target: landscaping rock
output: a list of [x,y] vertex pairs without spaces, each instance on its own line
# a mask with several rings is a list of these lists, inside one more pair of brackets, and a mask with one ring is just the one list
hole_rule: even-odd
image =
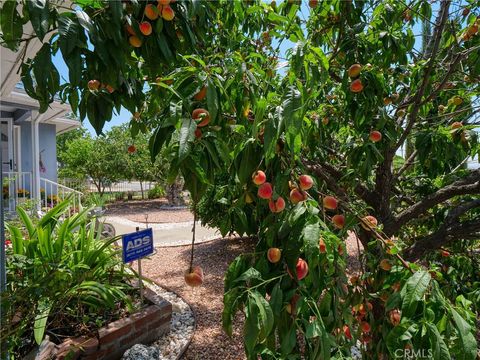
[[154,346],[148,346],[140,344],[137,344],[125,352],[122,358],[124,360],[158,360],[159,356],[160,356],[160,352],[158,348]]

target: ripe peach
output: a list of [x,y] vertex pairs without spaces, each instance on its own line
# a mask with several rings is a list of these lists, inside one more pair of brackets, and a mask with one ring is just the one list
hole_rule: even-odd
[[470,36],[476,35],[478,31],[479,27],[477,24],[474,24],[470,26],[467,30],[467,34]]
[[320,0],[309,0],[309,6],[310,8],[314,8],[318,5],[318,1]]
[[184,275],[184,278],[187,285],[194,287],[202,285],[204,278],[202,267],[196,266],[189,271],[187,270]]
[[372,130],[369,136],[369,139],[373,142],[378,142],[382,139],[382,135],[379,131],[375,130],[373,132]]
[[163,7],[161,14],[163,19],[167,21],[172,21],[175,16],[175,14],[172,8],[168,5],[167,5]]
[[365,230],[369,231],[374,228],[377,227],[378,223],[377,219],[369,214],[362,219],[361,225]]
[[131,25],[127,24],[126,23],[125,28],[129,35],[136,35],[136,33],[134,29]]
[[354,93],[358,93],[362,91],[363,89],[363,85],[360,79],[357,79],[353,81],[352,82],[350,85],[350,90]]
[[200,139],[202,137],[202,133],[201,129],[197,128],[196,130],[195,128],[194,136],[195,134],[195,138]]
[[132,153],[136,152],[136,147],[134,145],[130,145],[127,150],[129,152],[127,153]]
[[302,175],[300,176],[299,177],[299,185],[301,190],[308,190],[313,187],[313,182],[312,178],[308,175]]
[[352,339],[352,337],[349,326],[348,325],[344,325],[343,328],[343,332],[346,338],[350,340]]
[[325,209],[334,210],[337,208],[338,204],[337,200],[335,197],[331,196],[325,196],[323,199],[323,205]]
[[94,79],[95,80],[90,80],[88,83],[88,89],[93,91],[97,91],[98,90],[100,86],[100,82],[99,81]]
[[281,250],[278,248],[269,248],[267,252],[267,257],[268,261],[272,263],[276,263],[280,261],[281,257]]
[[152,28],[151,24],[147,21],[143,21],[145,22],[140,23],[139,28],[142,34],[146,36],[150,35],[152,32]]
[[284,210],[285,208],[285,201],[282,197],[278,197],[276,201],[275,201],[271,199],[269,202],[269,207],[272,213],[278,213]]
[[269,199],[272,197],[273,191],[271,184],[267,182],[266,182],[259,186],[258,191],[258,196],[263,199]]
[[326,245],[323,239],[324,238],[320,238],[319,243],[319,249],[320,253],[326,253],[327,249],[326,250]]
[[192,119],[196,121],[198,127],[203,127],[207,125],[210,121],[210,116],[209,112],[205,109],[201,108],[196,108],[192,113]]
[[203,101],[205,98],[207,93],[207,89],[206,86],[203,86],[198,93],[194,95],[194,100],[199,101]]
[[445,250],[441,250],[441,252],[440,252],[442,257],[448,257],[450,256],[450,252],[449,252]]
[[353,64],[348,70],[348,75],[350,78],[354,78],[358,77],[360,73],[362,68],[360,64],[356,63],[358,64]]
[[302,280],[303,279],[307,276],[308,272],[308,265],[306,261],[301,258],[299,258],[296,265],[296,272],[298,280]]
[[171,1],[172,0],[157,0],[159,5],[166,6],[164,5],[169,5]]
[[159,14],[157,7],[152,4],[147,4],[145,8],[144,13],[147,18],[151,20],[155,20],[158,18]]
[[263,171],[259,170],[252,174],[252,181],[253,181],[255,185],[262,185],[266,180],[266,175]]
[[110,94],[114,92],[116,90],[110,85],[108,84],[103,86]]
[[131,46],[136,47],[141,47],[143,41],[136,36],[130,36],[129,38],[129,42]]
[[389,260],[387,259],[382,259],[379,265],[382,270],[386,271],[390,271],[392,267],[392,266]]
[[361,321],[360,327],[362,331],[362,332],[367,333],[371,331],[371,327],[369,323],[364,321],[362,323]]
[[335,227],[339,229],[341,229],[344,227],[345,223],[345,219],[344,215],[339,214],[332,216],[332,221]]
[[451,125],[451,129],[457,129],[462,127],[463,125],[463,123],[461,122],[457,122],[459,121],[452,123]]
[[400,310],[396,309],[389,311],[389,319],[393,326],[397,326],[400,323],[401,319],[401,314]]
[[306,200],[307,199],[307,195],[304,191],[297,189],[299,188],[295,188],[290,191],[290,199],[293,204],[297,204],[298,203]]

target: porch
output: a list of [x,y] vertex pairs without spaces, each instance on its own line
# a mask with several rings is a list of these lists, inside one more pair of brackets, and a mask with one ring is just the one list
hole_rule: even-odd
[[17,205],[22,204],[36,212],[44,211],[53,206],[60,200],[73,193],[74,203],[72,211],[79,207],[82,193],[63,185],[57,183],[57,177],[56,136],[79,126],[80,122],[73,118],[69,118],[69,106],[54,101],[45,113],[39,115],[37,103],[26,95],[20,83],[17,85],[8,97],[0,97],[0,109],[1,151],[3,183],[2,188],[2,200],[6,211],[11,213],[15,211]]

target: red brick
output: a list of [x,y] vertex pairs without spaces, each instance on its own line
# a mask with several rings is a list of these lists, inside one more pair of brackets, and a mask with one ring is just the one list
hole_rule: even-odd
[[153,322],[148,325],[148,330],[149,332],[153,330],[155,330],[165,324],[170,322],[171,318],[171,316],[167,316],[159,319]]
[[152,305],[132,315],[131,317],[135,324],[135,327],[138,329],[151,322],[152,321],[156,320],[162,314],[161,310],[158,306],[154,305]]
[[100,339],[100,343],[102,347],[107,344],[117,339],[130,333],[133,328],[131,323],[134,322],[129,319],[121,319],[124,320],[130,320],[128,321],[116,321],[104,327],[99,330]]

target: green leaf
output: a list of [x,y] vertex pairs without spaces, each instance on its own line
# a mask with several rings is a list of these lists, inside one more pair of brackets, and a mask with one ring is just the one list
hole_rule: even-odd
[[51,309],[51,304],[48,299],[41,299],[37,305],[33,331],[34,331],[34,337],[37,344],[40,344],[43,340],[44,334],[46,329],[48,317]]
[[23,26],[22,19],[20,15],[17,10],[17,1],[13,0],[6,0],[0,12],[0,25],[2,33],[2,39],[5,43],[6,47],[14,51],[18,48],[19,41],[22,36],[23,32]]
[[87,13],[81,10],[77,10],[76,13],[79,24],[88,32],[90,36],[94,36],[95,34],[95,27],[91,19]]
[[223,303],[224,305],[222,313],[222,324],[224,329],[228,336],[232,336],[232,322],[239,304],[241,297],[241,288],[234,288],[225,293],[223,297]]
[[260,272],[254,268],[250,268],[247,270],[236,279],[235,282],[241,282],[251,280],[262,280],[262,277]]
[[431,276],[429,272],[422,270],[420,270],[410,277],[402,289],[401,294],[403,299],[402,306],[402,316],[410,317],[414,315],[419,301],[421,301],[425,293],[428,288],[431,278]]
[[225,292],[229,291],[233,286],[236,280],[239,276],[241,274],[246,270],[248,265],[244,256],[238,256],[229,266],[225,274],[224,287]]
[[282,104],[283,109],[282,116],[285,126],[287,144],[294,155],[300,151],[301,145],[301,131],[303,118],[302,113],[302,100],[300,92],[292,86],[289,89]]
[[283,300],[283,293],[280,286],[280,283],[277,283],[274,287],[271,293],[270,301],[270,305],[273,313],[275,317],[279,317],[281,310],[282,312]]
[[433,359],[444,360],[450,360],[451,358],[448,348],[436,326],[430,323],[426,323],[430,333],[430,342],[432,347],[433,353]]
[[207,91],[207,105],[209,113],[210,113],[211,121],[214,122],[217,116],[219,108],[219,104],[217,90],[215,84],[213,80],[209,78],[208,82]]
[[257,342],[258,335],[260,331],[258,320],[259,312],[258,308],[254,299],[249,298],[246,309],[246,318],[244,328],[244,342],[247,355],[253,354],[253,350]]
[[188,155],[191,151],[192,143],[195,137],[194,134],[196,128],[196,124],[194,120],[190,118],[185,118],[187,119],[183,119],[180,131],[179,140],[179,145],[178,158],[180,162],[184,160]]
[[269,303],[266,300],[258,291],[252,291],[249,296],[253,297],[259,310],[258,315],[259,313],[259,319],[258,317],[260,329],[259,336],[259,341],[265,340],[273,329],[274,322],[274,318],[272,310]]
[[165,128],[163,127],[158,127],[150,139],[149,144],[149,148],[152,162],[154,162],[161,149],[163,145],[172,134],[175,130],[175,126],[169,126]]
[[47,0],[30,0],[26,1],[29,14],[30,21],[35,32],[38,38],[42,41],[49,28],[49,5]]
[[457,329],[459,337],[456,341],[457,353],[456,359],[461,360],[472,360],[476,359],[477,351],[477,344],[470,325],[461,317],[455,309],[451,308],[451,311],[455,328]]

